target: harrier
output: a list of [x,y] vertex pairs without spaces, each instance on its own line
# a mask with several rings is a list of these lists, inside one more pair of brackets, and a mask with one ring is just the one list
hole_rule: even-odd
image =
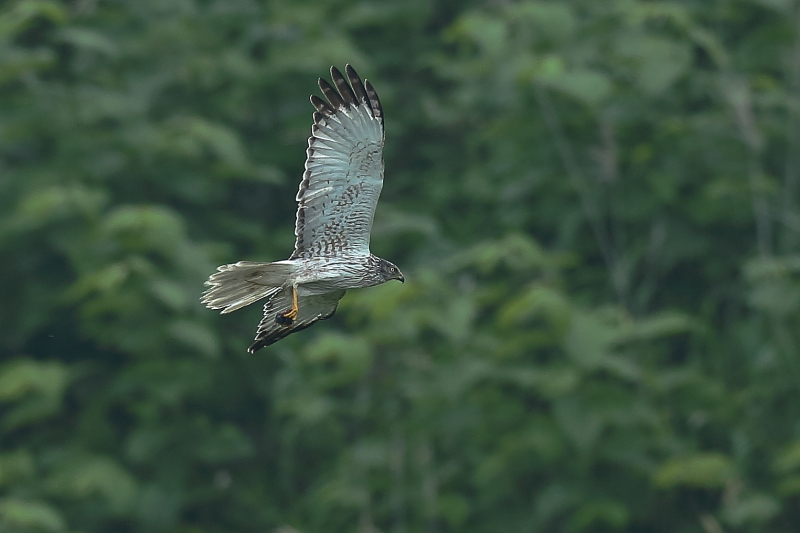
[[374,286],[394,279],[404,282],[404,276],[395,265],[370,253],[369,245],[374,213],[383,184],[384,166],[382,154],[384,139],[383,111],[377,95],[369,81],[362,82],[353,68],[347,65],[345,69],[346,79],[337,68],[331,67],[333,86],[321,78],[318,84],[327,101],[311,95],[311,103],[314,107],[312,133],[309,139],[304,173],[296,199],[298,203],[295,230],[295,249],[288,260],[266,263],[244,261],[220,266],[206,282],[207,288],[200,301],[208,307],[228,313],[265,298],[264,316],[259,324],[254,342],[247,350],[252,353],[334,314],[339,301],[348,289]]

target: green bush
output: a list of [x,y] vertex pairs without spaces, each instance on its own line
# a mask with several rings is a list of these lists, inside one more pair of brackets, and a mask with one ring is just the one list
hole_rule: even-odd
[[[571,0],[489,2],[357,0],[10,0],[0,10],[0,531],[16,532],[497,532],[795,532],[800,524],[800,120],[799,4],[788,0],[715,1]],[[293,244],[294,194],[300,179],[316,78],[348,61],[373,82],[387,111],[386,182],[373,233],[373,251],[401,266],[408,282],[348,293],[334,318],[251,356],[246,353],[260,316],[259,306],[221,317],[199,305],[203,281],[221,262],[285,259]]]

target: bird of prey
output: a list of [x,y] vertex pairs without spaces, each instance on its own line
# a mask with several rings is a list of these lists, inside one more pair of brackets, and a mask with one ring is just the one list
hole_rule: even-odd
[[371,227],[383,180],[384,116],[378,96],[369,81],[362,82],[351,65],[345,67],[346,79],[335,66],[330,69],[333,86],[323,79],[317,81],[326,101],[316,96],[310,98],[314,108],[312,134],[309,138],[304,173],[296,198],[298,205],[295,229],[295,249],[288,260],[267,263],[243,261],[218,267],[208,280],[201,301],[206,307],[228,313],[265,298],[264,315],[258,327],[254,343],[247,350],[252,353],[334,314],[339,301],[348,289],[373,286],[392,280],[404,281],[404,276],[394,264],[371,254],[369,248]]

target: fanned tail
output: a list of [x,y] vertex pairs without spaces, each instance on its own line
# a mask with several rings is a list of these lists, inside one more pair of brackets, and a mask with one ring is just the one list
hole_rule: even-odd
[[207,307],[213,309],[221,309],[223,314],[232,312],[278,292],[295,272],[296,266],[293,262],[285,261],[266,263],[241,261],[237,263],[222,265],[209,278],[205,283],[208,287],[201,297],[201,302]]

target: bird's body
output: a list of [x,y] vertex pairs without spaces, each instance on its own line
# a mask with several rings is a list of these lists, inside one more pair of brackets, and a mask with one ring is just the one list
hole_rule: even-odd
[[[318,295],[333,291],[373,286],[385,282],[377,275],[380,259],[371,254],[367,256],[317,257],[302,259],[291,259],[274,263],[260,264],[261,265],[285,265],[291,273],[286,278],[286,284],[297,286],[298,295]],[[248,280],[255,285],[269,286],[269,275],[256,269]],[[260,263],[248,263],[253,266]]]
[[363,82],[349,65],[345,69],[349,84],[336,68],[330,69],[335,88],[320,78],[319,85],[328,102],[313,95],[310,100],[316,109],[304,173],[297,196],[298,207],[295,231],[295,250],[288,260],[269,263],[241,262],[220,266],[206,283],[208,287],[201,300],[207,307],[228,313],[265,298],[264,317],[259,325],[255,342],[248,350],[253,352],[334,313],[339,300],[349,289],[373,286],[392,279],[405,280],[394,264],[370,254],[369,241],[373,217],[383,182],[383,112],[376,93],[368,81]]

